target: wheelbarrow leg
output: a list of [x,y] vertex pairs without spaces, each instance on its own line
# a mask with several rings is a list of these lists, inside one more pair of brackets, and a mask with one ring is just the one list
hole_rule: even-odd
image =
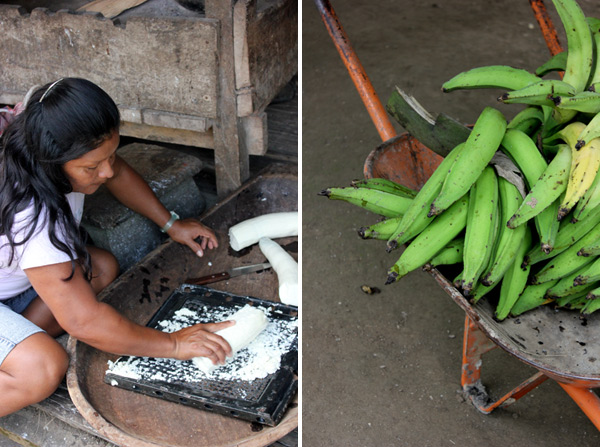
[[599,431],[600,429],[600,399],[596,393],[590,388],[583,388],[568,384],[557,382],[577,404]]
[[461,379],[461,383],[463,390],[477,409],[483,413],[488,414],[500,406],[508,406],[548,379],[543,373],[539,372],[523,382],[511,391],[497,400],[493,400],[489,395],[481,382],[481,376],[482,356],[497,346],[478,328],[468,316],[465,316],[465,323],[463,345],[463,359]]
[[480,380],[482,359],[482,355],[497,347],[482,331],[481,332],[468,316],[466,316],[465,320],[463,344],[463,358],[461,382],[463,389],[467,386],[471,386]]

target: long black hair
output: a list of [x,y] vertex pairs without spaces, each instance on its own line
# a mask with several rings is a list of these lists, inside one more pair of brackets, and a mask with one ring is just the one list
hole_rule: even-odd
[[[85,236],[74,218],[65,195],[73,190],[63,170],[64,163],[79,158],[97,147],[119,129],[120,118],[117,106],[107,93],[90,81],[78,78],[64,78],[40,88],[31,95],[25,109],[6,129],[0,138],[0,235],[5,235],[10,246],[9,265],[14,259],[16,246],[23,244],[30,239],[40,219],[47,219],[46,223],[50,241],[55,247],[69,255],[73,266],[70,280],[75,270],[75,258],[79,259],[87,279],[91,278],[91,260],[86,248]],[[28,231],[23,240],[16,241],[13,232],[15,214],[29,206],[33,206],[33,216]]]

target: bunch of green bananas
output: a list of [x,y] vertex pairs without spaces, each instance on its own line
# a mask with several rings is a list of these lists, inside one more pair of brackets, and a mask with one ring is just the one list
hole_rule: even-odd
[[[388,272],[387,285],[395,282],[413,270],[453,264],[461,268],[453,283],[474,303],[499,285],[496,317],[500,320],[548,303],[589,314],[600,308],[600,121],[600,65],[600,20],[586,17],[575,0],[552,0],[567,35],[567,50],[555,56],[534,72],[501,65],[474,68],[459,74],[442,85],[443,92],[462,89],[499,88],[506,90],[497,100],[527,106],[508,123],[500,110],[488,106],[481,112],[466,140],[453,148],[418,193],[384,178],[356,181],[348,188],[330,188],[320,193],[330,198],[344,200],[384,216],[384,220],[359,230],[360,237],[385,240],[388,253],[405,243],[406,248]],[[504,175],[496,160],[504,156],[522,176],[522,183]],[[542,79],[544,75],[558,71],[565,72],[562,79]]]

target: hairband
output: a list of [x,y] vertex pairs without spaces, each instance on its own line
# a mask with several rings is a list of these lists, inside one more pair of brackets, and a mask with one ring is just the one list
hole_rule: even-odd
[[51,90],[54,86],[64,79],[65,78],[60,78],[51,84],[46,90],[41,97],[38,102],[40,102],[41,103],[46,96]]

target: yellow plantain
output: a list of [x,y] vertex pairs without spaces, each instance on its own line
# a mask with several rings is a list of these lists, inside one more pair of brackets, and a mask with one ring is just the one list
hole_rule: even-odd
[[559,220],[566,216],[583,196],[591,186],[600,166],[600,137],[590,141],[580,149],[576,149],[574,145],[572,147],[572,160],[567,187],[564,198],[559,206],[558,217]]

